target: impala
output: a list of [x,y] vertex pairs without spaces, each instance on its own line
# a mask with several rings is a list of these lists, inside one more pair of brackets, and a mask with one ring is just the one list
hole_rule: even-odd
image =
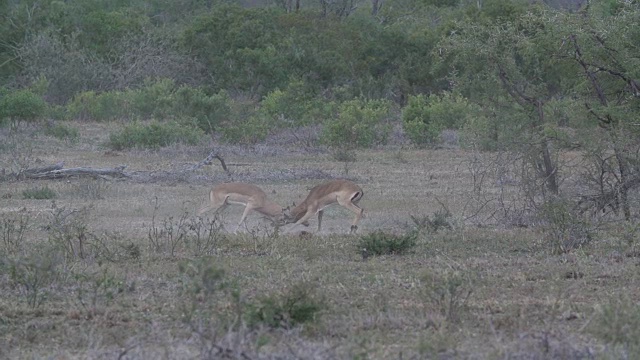
[[324,208],[335,203],[342,206],[356,214],[351,226],[351,233],[355,233],[357,229],[357,225],[363,215],[364,210],[357,205],[363,195],[363,191],[361,187],[350,181],[346,180],[334,180],[318,185],[311,189],[309,194],[303,202],[291,209],[286,219],[287,224],[295,222],[295,225],[288,230],[291,231],[300,224],[308,225],[308,219],[317,213],[318,215],[318,232],[320,232]]
[[223,183],[213,187],[209,194],[210,202],[209,204],[199,209],[198,216],[210,210],[215,209],[216,213],[223,210],[230,204],[242,205],[246,206],[238,224],[238,228],[243,224],[248,214],[252,211],[254,211],[262,214],[276,224],[284,224],[285,217],[281,206],[274,202],[269,200],[263,190],[257,186],[251,184],[239,183]]

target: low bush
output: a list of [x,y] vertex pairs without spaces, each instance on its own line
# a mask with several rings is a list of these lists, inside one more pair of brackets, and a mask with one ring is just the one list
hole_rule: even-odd
[[358,245],[359,251],[372,255],[380,255],[391,254],[395,255],[399,254],[403,254],[415,247],[417,243],[417,237],[418,233],[414,231],[409,232],[402,235],[389,234],[382,231],[377,231],[361,236]]
[[427,273],[422,276],[421,281],[423,286],[420,295],[426,306],[432,308],[445,320],[451,322],[457,322],[461,320],[461,316],[472,293],[474,288],[472,278],[466,273],[459,270],[450,270],[441,274]]
[[548,201],[541,206],[537,215],[542,223],[542,227],[546,242],[553,253],[565,253],[583,246],[587,244],[592,240],[593,234],[593,229],[584,217],[581,216],[575,206],[568,200],[557,198]]
[[621,347],[627,358],[635,358],[640,355],[640,305],[635,301],[633,301],[624,296],[621,298],[608,300],[608,302],[597,307],[593,319],[587,328],[588,332],[601,339],[607,343],[616,347]]
[[72,127],[59,123],[55,123],[57,124],[47,126],[44,131],[45,135],[54,137],[60,140],[66,140],[72,142],[77,142],[79,136],[79,132],[77,128]]
[[24,189],[22,193],[24,199],[35,199],[39,200],[52,199],[56,198],[57,195],[55,191],[46,186],[39,188]]
[[279,295],[273,295],[264,297],[255,304],[249,304],[245,313],[247,324],[250,326],[265,325],[272,328],[281,328],[290,329],[297,325],[314,321],[321,310],[325,308],[324,301],[314,294],[315,289],[311,283],[299,283],[288,289],[288,291]]
[[202,130],[172,122],[162,123],[156,121],[146,124],[136,122],[130,125],[125,126],[124,130],[110,134],[110,139],[108,145],[115,150],[121,150],[131,148],[141,148],[154,149],[178,143],[192,145],[196,144],[203,138],[204,134]]

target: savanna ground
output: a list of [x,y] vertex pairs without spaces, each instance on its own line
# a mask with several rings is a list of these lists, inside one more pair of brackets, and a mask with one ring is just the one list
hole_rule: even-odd
[[[226,175],[217,162],[186,175],[151,181],[108,181],[100,179],[18,180],[7,178],[0,183],[0,213],[3,223],[0,283],[0,358],[112,358],[135,359],[150,358],[327,359],[506,358],[529,359],[560,358],[632,358],[638,355],[640,312],[634,302],[640,297],[635,226],[619,222],[599,227],[585,246],[560,253],[542,225],[518,226],[495,220],[494,211],[508,209],[509,196],[484,206],[473,186],[479,155],[468,151],[395,149],[358,151],[354,162],[340,162],[328,151],[295,151],[267,146],[253,148],[221,147],[232,176]],[[315,233],[315,217],[307,233],[282,234],[254,214],[246,227],[233,234],[242,209],[232,206],[219,220],[210,215],[198,225],[205,235],[197,240],[192,232],[179,239],[180,230],[198,228],[193,212],[205,202],[209,188],[217,182],[239,180],[256,183],[282,206],[301,201],[311,186],[338,176],[349,178],[361,185],[365,194],[360,204],[367,212],[356,235],[347,235],[352,214],[336,206],[325,212],[322,233]],[[65,167],[85,166],[104,168],[127,165],[127,171],[168,172],[181,170],[205,158],[211,148],[177,146],[154,151],[111,152],[102,147],[110,125],[80,125],[80,142],[63,142],[23,128],[18,136],[5,132],[0,166],[8,169],[22,161],[35,167],[65,161]],[[415,245],[407,253],[363,256],[360,238],[375,231],[404,235],[426,218],[434,219],[446,209],[452,214],[438,231],[421,228]],[[295,301],[318,309],[309,320],[297,325],[286,314],[268,312],[275,304]],[[483,172],[482,191],[497,197],[514,192],[507,173]],[[24,190],[53,189],[55,199],[25,199]],[[256,318],[257,308],[269,315]]]

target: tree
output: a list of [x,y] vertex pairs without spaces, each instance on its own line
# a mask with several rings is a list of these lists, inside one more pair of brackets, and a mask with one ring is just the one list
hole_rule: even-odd
[[[596,178],[598,193],[589,197],[599,209],[608,206],[615,208],[621,207],[625,219],[629,220],[631,216],[631,209],[629,201],[629,190],[640,187],[640,141],[640,130],[637,122],[640,117],[640,61],[638,57],[638,45],[640,41],[640,2],[622,2],[604,1],[597,7],[587,7],[577,14],[565,13],[554,22],[554,31],[562,35],[562,47],[557,57],[578,67],[581,79],[575,83],[575,95],[584,105],[589,115],[604,132],[606,141],[613,154],[611,158],[602,153],[596,156],[600,173]],[[605,181],[610,181],[607,187]]]
[[559,74],[564,70],[555,64],[552,55],[556,37],[546,26],[553,14],[541,8],[535,8],[529,12],[489,24],[480,21],[476,22],[459,23],[456,29],[442,44],[444,49],[443,60],[453,60],[454,74],[452,80],[455,89],[486,108],[492,108],[497,112],[496,121],[501,117],[500,110],[518,114],[515,116],[505,116],[513,121],[499,124],[503,132],[510,127],[512,135],[518,138],[513,140],[523,146],[519,149],[529,160],[529,166],[540,178],[543,186],[539,189],[543,195],[548,191],[553,195],[559,194],[558,170],[551,145],[552,139],[547,135],[546,128],[554,124],[553,119],[548,119],[546,111],[547,104],[560,95],[561,86]]

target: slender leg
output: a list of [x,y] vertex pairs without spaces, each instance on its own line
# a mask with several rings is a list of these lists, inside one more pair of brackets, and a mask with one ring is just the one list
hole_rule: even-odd
[[353,221],[351,227],[351,233],[355,233],[358,227],[357,226],[363,214],[363,209],[357,206],[351,202],[349,201],[350,202],[341,203],[342,206],[348,209],[356,214],[356,216]]
[[254,209],[253,205],[251,203],[247,203],[247,204],[242,215],[237,227],[236,231],[237,233],[237,231],[245,221],[250,211]]
[[314,215],[314,213],[309,211],[307,211],[304,216],[297,221],[288,231],[285,231],[288,233],[293,231],[298,225],[307,223],[307,220]]
[[323,214],[323,210],[319,210],[321,211],[318,211],[318,232],[322,231],[321,230],[321,226]]

